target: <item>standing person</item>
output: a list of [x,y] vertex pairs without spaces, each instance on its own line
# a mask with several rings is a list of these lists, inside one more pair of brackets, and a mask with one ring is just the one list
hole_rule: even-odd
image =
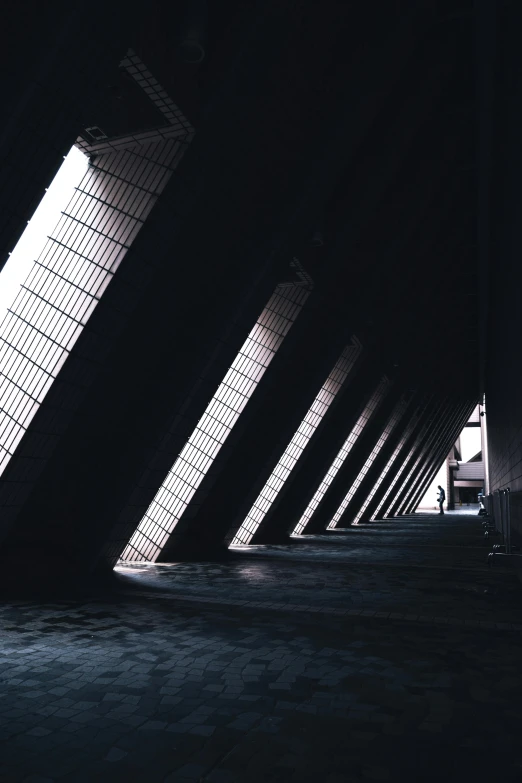
[[439,503],[440,514],[444,514],[443,503],[444,505],[445,497],[445,491],[441,485],[438,485],[439,495],[437,499],[438,505]]

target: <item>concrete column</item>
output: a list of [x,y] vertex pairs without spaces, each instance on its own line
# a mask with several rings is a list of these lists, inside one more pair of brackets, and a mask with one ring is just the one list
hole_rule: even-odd
[[453,427],[449,429],[444,439],[441,443],[428,468],[424,473],[408,503],[405,513],[413,513],[422,498],[437,472],[439,468],[441,461],[448,452],[455,440],[454,434],[459,433],[470,415],[470,409],[469,404],[464,404],[463,409],[461,409],[460,416],[455,422]]
[[415,498],[420,499],[423,486],[427,486],[426,481],[428,476],[435,475],[448,452],[452,442],[452,437],[455,432],[458,434],[462,417],[467,409],[467,403],[462,403],[457,409],[454,415],[442,432],[437,440],[434,444],[428,457],[417,472],[417,476],[413,478],[411,490],[404,502],[400,513],[410,513],[409,509],[415,504],[416,508]]
[[329,523],[378,440],[403,393],[404,387],[400,380],[394,382],[394,386],[387,395],[358,439],[343,464],[309,521],[303,530],[301,534],[311,534],[323,532]]
[[344,325],[344,309],[331,287],[322,296],[313,294],[285,339],[237,424],[227,440],[226,446],[201,484],[195,497],[177,524],[164,547],[158,560],[166,562],[182,558],[186,559],[217,555],[224,552],[236,534],[245,516],[284,450],[301,423],[320,388],[349,340],[350,333]]
[[[9,468],[0,504],[17,514],[1,530],[6,536],[5,562],[12,564],[34,556],[35,565],[57,561],[73,575],[91,569],[101,551],[109,568],[113,565],[164,478],[186,436],[187,421],[205,408],[209,377],[224,366],[216,383],[221,381],[241,343],[286,270],[294,248],[310,228],[310,216],[325,193],[338,173],[338,159],[326,171],[310,164],[310,147],[323,148],[331,155],[329,126],[308,124],[308,98],[288,103],[293,78],[280,78],[280,63],[289,59],[286,40],[272,47],[268,64],[259,69],[259,48],[266,52],[265,21],[256,32],[257,45],[242,62],[241,74],[229,74],[228,90],[210,111],[176,174],[170,181],[51,388],[47,410],[42,405]],[[254,83],[266,97],[265,112],[269,118],[277,118],[278,131],[268,136],[260,117]],[[308,44],[299,41],[296,54],[304,68],[321,68],[321,58],[310,64]],[[28,501],[16,506],[13,490],[25,485],[32,493]],[[45,579],[53,570],[44,565]],[[37,444],[45,437],[45,449]]]
[[406,513],[411,503],[412,499],[418,491],[419,486],[423,483],[427,474],[434,470],[438,470],[443,459],[447,451],[443,453],[448,440],[459,425],[463,412],[467,407],[465,403],[456,404],[454,409],[446,419],[445,421],[441,421],[441,426],[436,436],[431,443],[429,448],[419,463],[411,477],[409,488],[403,497],[401,505],[396,514],[401,514]]
[[376,480],[377,487],[359,522],[366,522],[372,519],[392,486],[415,450],[420,437],[433,413],[440,405],[440,400],[432,395],[426,395],[421,403],[411,426],[407,427]]
[[[437,456],[437,461],[438,467],[432,467],[423,471],[422,475],[416,484],[415,491],[406,504],[402,513],[407,514],[413,514],[437,473],[440,467],[440,461]],[[447,502],[446,507],[448,510],[449,506],[449,502]]]
[[[145,512],[209,398],[208,390],[221,380],[243,340],[304,238],[309,236],[312,219],[331,194],[342,168],[350,162],[381,110],[381,95],[402,71],[426,18],[416,10],[399,20],[394,35],[384,26],[353,55],[366,79],[361,93],[361,79],[350,81],[330,59],[332,20],[324,13],[320,35],[309,27],[306,36],[287,38],[295,29],[295,11],[271,2],[258,22],[240,59],[236,57],[207,106],[204,119],[189,150],[93,314],[52,387],[49,404],[39,410],[13,459],[1,488],[0,506],[10,514],[1,531],[5,536],[2,565],[6,579],[21,571],[18,564],[31,562],[31,574],[40,584],[54,575],[76,577],[102,565],[110,570]],[[338,115],[324,121],[341,84],[347,99],[339,104]],[[365,220],[373,214],[373,198],[364,203]],[[309,98],[311,82],[317,98],[312,107]],[[376,66],[376,52],[388,67]],[[262,114],[259,110],[259,94],[265,95]],[[295,91],[305,81],[307,93]],[[19,500],[29,487],[29,500]]]
[[252,543],[280,543],[287,542],[301,516],[347,437],[363,410],[370,396],[374,391],[382,375],[382,367],[376,362],[376,358],[371,349],[363,347],[363,353],[358,370],[339,399],[335,407],[323,421],[322,425],[316,432],[270,511],[257,531]]
[[403,513],[407,503],[414,491],[424,472],[433,459],[433,454],[437,452],[440,439],[442,438],[457,414],[456,408],[452,407],[445,417],[441,417],[438,422],[435,429],[425,441],[424,448],[416,462],[410,474],[407,482],[398,496],[394,512],[395,516]]
[[[231,478],[227,480],[225,473],[213,486],[210,495],[200,502],[201,495],[208,490],[202,490],[197,501],[176,526],[175,530],[160,556],[163,561],[181,556],[182,551],[187,558],[201,552],[220,548],[221,527],[215,521],[215,508],[223,509],[223,516],[234,520],[226,536],[226,542],[231,542],[240,524],[241,512],[234,516],[234,508],[242,508],[246,511],[263,482],[281,444],[276,440],[277,447],[270,452],[269,461],[264,463],[253,475],[254,479],[253,483],[234,481],[234,472],[225,471]],[[351,242],[357,222],[367,220],[385,185],[397,175],[401,155],[399,149],[394,160],[389,162],[383,171],[382,163],[374,172],[375,182],[365,170],[364,182],[360,192],[365,194],[359,201],[357,210],[352,215],[351,221],[346,233],[350,234]],[[244,472],[258,463],[257,458],[244,459],[239,456],[237,476],[242,476]],[[440,90],[440,82],[437,76],[431,84],[430,89]],[[252,434],[252,444],[259,442],[254,426],[249,430]],[[263,435],[265,446],[269,447],[268,433],[270,428],[266,427]],[[412,218],[409,231],[418,226],[418,221]],[[440,172],[434,173],[434,181],[438,188]],[[243,496],[243,486],[247,491],[248,503]],[[218,488],[227,486],[228,481],[231,487],[225,491]],[[242,426],[248,426],[246,418],[242,418]],[[347,253],[345,245],[338,252]],[[210,479],[205,481],[205,487],[210,487]],[[198,526],[205,533],[200,535],[197,531]],[[287,431],[284,427],[277,435]],[[398,136],[403,137],[403,127]],[[264,447],[258,454],[265,454]],[[250,453],[256,451],[252,445]],[[224,512],[228,507],[230,515]],[[397,243],[397,253],[401,243]],[[231,464],[238,462],[233,458]],[[230,443],[236,443],[234,437]],[[367,186],[371,179],[371,187]],[[260,530],[256,535],[262,535]],[[287,416],[285,424],[289,421]]]
[[393,500],[385,505],[382,510],[382,515],[386,517],[392,517],[396,515],[397,511],[401,504],[411,485],[411,477],[415,472],[419,464],[429,449],[440,428],[440,422],[445,419],[452,407],[450,402],[445,398],[441,402],[438,408],[427,423],[425,428],[419,435],[418,442],[402,472],[396,486],[393,490],[392,496]]
[[380,480],[384,470],[388,465],[387,478],[389,472],[394,473],[393,463],[388,464],[396,451],[395,461],[402,447],[408,440],[408,433],[413,432],[415,423],[419,419],[427,401],[421,399],[422,395],[417,392],[413,394],[405,409],[401,419],[389,436],[368,470],[337,523],[336,527],[331,529],[331,533],[340,528],[344,528],[350,525],[362,509],[362,513],[366,519],[367,512],[382,484],[385,479]]
[[436,449],[448,426],[454,419],[457,414],[457,410],[455,405],[450,403],[450,405],[446,415],[441,416],[430,433],[424,440],[423,448],[408,476],[406,483],[404,483],[397,497],[392,510],[394,516],[402,514],[408,500],[411,496],[422,472],[424,468],[432,459],[434,450]]

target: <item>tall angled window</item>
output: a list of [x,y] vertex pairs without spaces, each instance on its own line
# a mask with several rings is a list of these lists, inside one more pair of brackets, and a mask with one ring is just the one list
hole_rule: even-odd
[[384,375],[370,398],[362,413],[341,448],[299,521],[294,530],[292,535],[300,535],[303,531],[325,495],[328,488],[334,479],[354,445],[382,401],[390,386],[390,380]]
[[402,418],[409,402],[403,397],[396,406],[376,444],[350,489],[337,510],[328,526],[328,530],[335,528],[358,489],[384,445]]
[[[413,473],[419,464],[421,460],[423,455],[421,453],[417,458],[392,498],[387,505],[383,515],[385,517],[389,514],[393,506],[396,497],[399,497],[408,484],[411,477]],[[407,459],[409,459],[412,454],[413,456],[414,448],[413,446]],[[385,503],[381,504],[381,508],[385,505],[383,504]],[[397,479],[394,483],[394,486],[397,482]]]
[[278,285],[197,424],[121,556],[122,561],[155,561],[194,495],[263,376],[285,337],[301,311],[310,293],[310,285]]
[[40,293],[35,277],[43,272],[36,259],[44,255],[48,235],[57,223],[71,198],[88,165],[88,158],[74,147],[69,152],[0,274],[0,475],[5,468],[62,363],[61,344],[49,341],[44,332],[53,330],[38,315],[38,300],[34,301],[32,309],[28,308],[31,288]]
[[[409,422],[398,444],[387,462],[380,475],[359,511],[352,521],[351,525],[357,525],[365,512],[383,481],[394,463],[396,458],[413,431],[419,417],[417,416]],[[372,515],[372,519],[375,519],[375,515]]]
[[28,227],[31,237],[24,234],[0,275],[0,319],[0,399],[0,475],[5,468],[50,387],[157,198],[165,186],[179,157],[180,142],[170,139],[102,155],[91,163],[76,147],[71,150]]
[[[401,467],[372,516],[372,520],[380,516],[385,517],[393,505],[394,499],[399,493],[405,485],[406,479],[399,489],[395,490],[403,474],[410,459],[413,455],[417,447],[417,443],[413,443]],[[413,431],[416,421],[411,423],[411,427],[408,432],[405,432],[403,440],[398,447],[399,450]],[[426,433],[428,426],[427,423],[422,430],[421,437]],[[410,476],[412,471],[409,472]]]
[[351,343],[346,346],[318,393],[306,415],[248,513],[232,541],[231,546],[248,545],[279,493],[333,401],[342,387],[360,355],[362,347],[357,338],[353,337]]

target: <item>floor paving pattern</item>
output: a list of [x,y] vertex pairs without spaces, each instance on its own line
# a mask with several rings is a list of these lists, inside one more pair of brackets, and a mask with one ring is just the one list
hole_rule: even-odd
[[227,562],[118,566],[116,587],[68,600],[9,600],[0,609],[2,636],[0,651],[0,779],[4,783],[116,781],[237,783],[283,781],[346,783],[380,780],[401,781],[522,780],[521,716],[522,587],[513,572],[489,567],[479,517],[447,514],[443,521],[429,515],[389,520],[293,541],[289,547],[258,547],[235,552]]

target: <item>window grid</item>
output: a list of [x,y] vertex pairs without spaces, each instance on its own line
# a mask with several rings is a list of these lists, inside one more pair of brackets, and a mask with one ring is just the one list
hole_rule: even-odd
[[162,113],[169,124],[179,127],[179,129],[188,133],[194,130],[192,126],[183,113],[170,97],[167,92],[151,73],[133,49],[129,49],[125,58],[121,61],[120,66],[126,69],[131,76],[144,91],[148,95],[150,99]]
[[51,385],[138,232],[158,195],[164,188],[172,172],[171,164],[179,148],[179,142],[169,141],[140,148],[139,154],[133,151],[124,151],[103,156],[87,169],[71,198],[0,325],[0,475],[5,469]]
[[351,343],[346,346],[321,388],[303,420],[251,508],[232,541],[231,546],[248,545],[277,496],[333,401],[345,382],[360,354],[362,349],[361,343],[354,336]]
[[[405,506],[411,502],[411,499],[417,490],[418,488],[415,484],[410,486],[405,495],[401,503],[401,507]],[[418,466],[425,456],[426,455],[420,454],[410,472],[408,476],[397,494],[398,495],[406,485],[410,478],[412,473]],[[437,445],[440,436],[432,435],[430,440],[432,446],[433,444]],[[392,503],[386,513],[389,513],[394,503]]]
[[[421,461],[423,457],[423,452],[417,458],[396,493],[393,500],[389,504],[384,512],[383,516],[387,516],[390,512],[393,505],[395,501],[395,498],[399,496],[408,483],[413,473]],[[408,456],[407,461],[413,453],[415,449],[413,446]]]
[[134,51],[129,49],[126,56],[120,63],[120,67],[126,71],[128,76],[133,79],[149,99],[163,115],[166,124],[153,128],[123,136],[111,137],[106,136],[88,141],[81,135],[76,141],[76,146],[83,151],[98,153],[145,145],[152,141],[157,142],[162,139],[169,138],[178,138],[190,142],[194,134],[194,128],[184,114]]
[[[383,510],[392,492],[403,474],[407,464],[417,448],[418,442],[415,442],[412,446],[400,469],[371,518],[373,520],[380,516],[386,516],[394,502],[392,500],[384,513]],[[411,434],[415,425],[416,421],[412,423],[411,427],[407,433],[405,433],[403,440],[397,450],[397,452],[406,440]],[[420,440],[425,434],[429,425],[426,423],[420,435]],[[404,485],[403,483],[400,489],[395,493],[394,497],[396,497]]]
[[328,530],[335,528],[355,494],[357,490],[373,464],[375,459],[380,452],[389,437],[402,418],[408,404],[406,399],[402,398],[397,405],[386,425],[381,435],[346,496],[343,500],[328,526]]
[[[394,463],[400,451],[411,434],[419,417],[415,417],[408,425],[399,443],[396,447],[375,484],[372,489],[361,508],[353,520],[352,525],[357,525],[384,479]],[[375,515],[371,517],[374,519]]]
[[359,437],[375,411],[383,399],[390,386],[390,380],[384,375],[377,388],[368,402],[364,410],[351,431],[313,497],[304,512],[293,532],[293,535],[300,535],[310,520],[332,482],[343,464],[356,441]]
[[246,340],[159,490],[121,556],[122,561],[155,561],[214,461],[218,453],[256,388],[282,342],[303,307],[310,292],[310,287],[298,284],[289,286],[282,285],[278,286]]

